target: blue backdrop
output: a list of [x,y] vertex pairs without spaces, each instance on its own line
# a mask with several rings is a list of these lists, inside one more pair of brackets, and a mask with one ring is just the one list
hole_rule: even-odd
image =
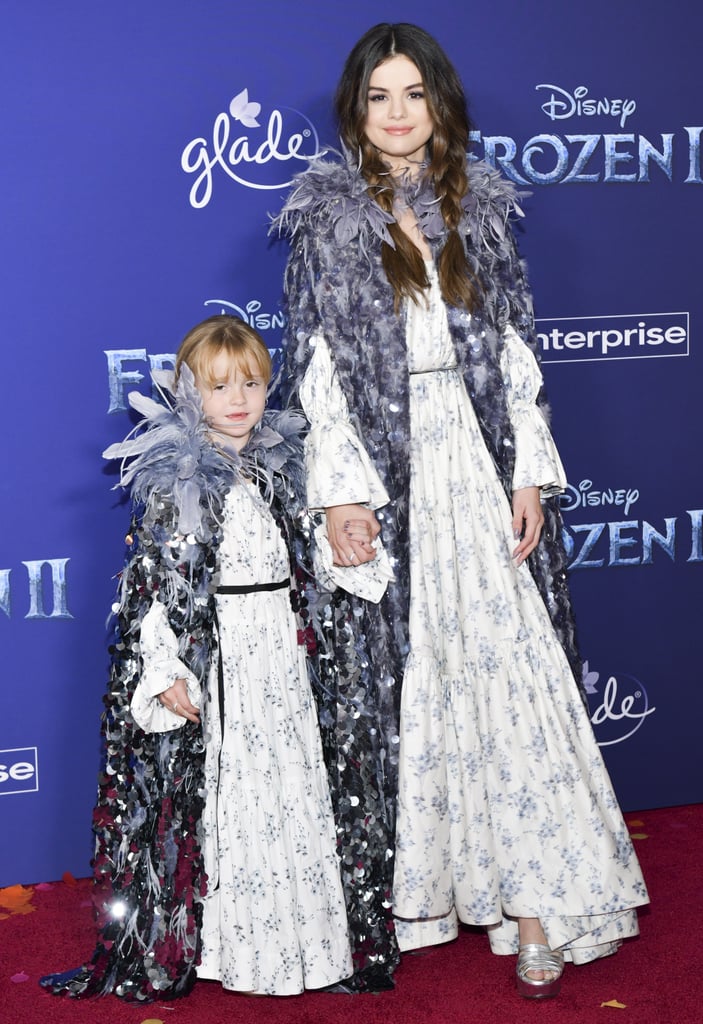
[[2,714],[0,718],[0,885],[87,874],[91,852],[90,818],[98,759],[98,720],[107,669],[107,618],[123,553],[127,511],[99,454],[131,428],[124,397],[131,388],[148,389],[149,368],[167,360],[188,328],[211,312],[230,310],[247,318],[276,349],[281,335],[281,279],[286,249],[267,239],[268,214],[278,209],[291,176],[319,146],[336,142],[329,106],[344,56],[361,32],[380,19],[415,21],[439,37],[465,80],[476,128],[474,153],[495,163],[527,193],[519,242],[530,265],[555,431],[571,483],[564,502],[573,569],[572,577],[595,729],[625,809],[698,801],[703,797],[699,733],[703,700],[696,645],[701,609],[703,502],[700,481],[701,293],[699,255],[703,105],[700,71],[701,3],[593,0],[587,9],[555,0],[465,6],[412,0],[336,8],[324,2],[221,4],[212,0],[68,1],[6,0],[0,5],[3,151],[0,324],[5,338],[0,599]]

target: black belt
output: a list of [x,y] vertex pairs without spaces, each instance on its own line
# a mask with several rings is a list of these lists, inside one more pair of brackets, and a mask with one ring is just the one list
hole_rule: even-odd
[[244,585],[224,585],[217,588],[216,593],[225,595],[242,594],[269,591],[274,591],[289,587],[290,583],[290,579],[286,579],[279,582],[274,582]]

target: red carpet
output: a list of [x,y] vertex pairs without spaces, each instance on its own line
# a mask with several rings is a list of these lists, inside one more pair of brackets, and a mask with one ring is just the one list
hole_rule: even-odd
[[652,906],[640,915],[641,937],[626,944],[616,956],[582,967],[566,966],[562,991],[557,1000],[537,1004],[518,998],[513,983],[514,959],[491,956],[485,936],[468,928],[455,943],[405,957],[396,975],[396,990],[378,995],[352,996],[310,993],[286,998],[240,996],[224,992],[218,984],[201,981],[187,1000],[143,1007],[129,1005],[112,996],[87,1002],[58,998],[42,991],[36,982],[42,974],[79,964],[89,956],[93,943],[88,880],[0,890],[0,1021],[4,1024],[254,1024],[452,1024],[508,1024],[537,1021],[541,1024],[699,1024],[703,1019],[703,887],[701,853],[703,846],[703,804],[626,815],[649,886]]

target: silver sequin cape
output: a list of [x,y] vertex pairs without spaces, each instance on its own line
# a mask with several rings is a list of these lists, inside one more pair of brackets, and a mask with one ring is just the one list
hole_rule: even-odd
[[[389,987],[398,957],[391,912],[400,689],[408,646],[407,630],[409,598],[408,519],[410,425],[404,316],[394,313],[393,293],[382,266],[381,251],[390,218],[374,201],[354,161],[347,155],[338,160],[318,159],[297,180],[272,229],[290,238],[291,250],[286,272],[287,320],[282,401],[297,404],[297,392],[311,355],[310,337],[317,332],[325,337],[360,440],[372,458],[392,500],[380,513],[383,542],[396,567],[396,580],[377,607],[340,590],[311,599],[312,620],[321,653],[319,691],[322,725],[339,837],[343,876],[357,972],[351,986],[362,990]],[[468,162],[468,187],[460,230],[470,264],[482,291],[482,303],[471,316],[452,306],[446,309],[457,358],[487,445],[507,495],[511,497],[514,445],[500,365],[504,328],[509,322],[538,356],[531,300],[524,266],[517,253],[509,219],[521,214],[513,187],[485,163]],[[541,543],[528,561],[579,685],[581,677],[557,498],[544,502],[545,523]],[[412,207],[436,258],[447,236],[431,181],[406,187],[404,201]]]
[[297,519],[303,519],[302,440],[303,417],[292,413],[269,413],[240,456],[217,449],[209,439],[197,391],[186,371],[174,396],[163,390],[163,404],[136,394],[129,400],[145,416],[136,435],[107,450],[106,455],[127,460],[122,466],[122,484],[130,486],[134,513],[119,587],[109,679],[102,722],[103,758],[94,813],[93,898],[99,939],[90,964],[42,979],[42,985],[54,993],[77,997],[114,993],[130,1001],[168,1000],[186,995],[193,987],[200,953],[201,897],[206,883],[200,845],[200,821],[204,803],[204,741],[201,724],[188,723],[168,733],[145,733],[134,724],[129,706],[141,673],[139,641],[141,623],[154,599],[163,602],[179,645],[179,657],[205,687],[213,659],[217,656],[215,592],[221,515],[226,494],[245,475],[256,480],[292,551]]

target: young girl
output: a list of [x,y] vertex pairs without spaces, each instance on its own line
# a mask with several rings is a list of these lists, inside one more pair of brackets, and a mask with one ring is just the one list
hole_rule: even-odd
[[[557,992],[565,958],[581,963],[612,952],[638,929],[635,908],[647,901],[645,885],[579,692],[581,668],[575,645],[557,496],[566,481],[546,423],[530,295],[508,222],[518,211],[514,189],[489,166],[466,158],[469,128],[462,82],[437,42],[418,26],[379,24],[358,40],[345,63],[335,100],[345,153],[340,160],[319,159],[297,180],[277,224],[292,240],[288,268],[287,387],[308,416],[308,501],[324,513],[334,581],[313,606],[320,640],[332,653],[319,661],[326,673],[325,746],[337,751],[333,790],[359,989],[388,985],[397,959],[393,922],[401,950],[441,942],[458,935],[458,921],[486,926],[495,953],[519,953],[516,968],[521,994],[539,999]],[[395,578],[370,600],[360,586],[378,560],[378,549],[355,539],[344,526],[352,519],[364,521],[382,538]]]
[[129,401],[145,417],[136,436],[108,449],[105,457],[123,459],[121,484],[131,486],[135,512],[118,601],[112,669],[103,722],[106,756],[95,813],[95,899],[100,937],[91,965],[42,980],[46,988],[76,996],[113,992],[129,1000],[169,999],[188,994],[197,977],[218,980],[229,990],[282,995],[333,984],[350,974],[351,964],[331,805],[316,716],[292,602],[297,597],[290,570],[295,516],[302,516],[300,470],[302,418],[292,413],[264,413],[272,360],[262,340],[247,324],[231,316],[215,316],[192,328],[176,355],[176,388],[163,405],[134,393]]

